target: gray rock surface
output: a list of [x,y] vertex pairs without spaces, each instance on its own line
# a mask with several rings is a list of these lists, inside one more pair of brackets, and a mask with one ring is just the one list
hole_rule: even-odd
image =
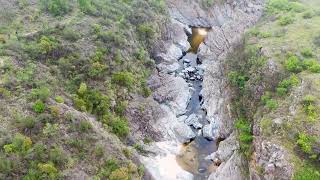
[[208,179],[211,180],[245,180],[247,179],[244,175],[245,170],[247,165],[244,163],[245,161],[241,154],[237,151],[235,151],[230,158],[226,162],[222,162],[216,170],[216,171],[211,174]]
[[202,128],[202,125],[199,121],[199,119],[196,114],[192,114],[187,118],[185,119],[184,123],[190,126],[192,126],[196,129],[198,129]]
[[218,164],[222,162],[226,162],[234,153],[235,151],[239,149],[239,144],[237,139],[236,138],[236,134],[234,133],[232,133],[228,138],[221,142],[219,144],[218,150],[207,157],[207,159],[209,159]]
[[190,142],[191,139],[195,138],[196,135],[189,126],[184,123],[177,123],[173,128],[173,129],[178,140],[182,143],[186,143]]
[[[253,163],[251,163],[250,172],[251,179],[258,180],[262,179],[271,180],[285,180],[290,179],[293,175],[294,169],[293,171],[293,166],[290,162],[290,157],[287,157],[289,153],[285,151],[285,149],[281,147],[281,146],[265,140],[261,141],[258,138],[254,143],[255,149],[255,153],[256,155],[253,160]],[[263,174],[259,173],[257,169],[262,169]]]

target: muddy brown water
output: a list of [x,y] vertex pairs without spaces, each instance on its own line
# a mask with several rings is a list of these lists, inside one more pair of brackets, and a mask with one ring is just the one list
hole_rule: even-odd
[[[202,180],[207,179],[210,174],[217,168],[211,160],[205,160],[205,158],[212,153],[217,150],[217,145],[216,141],[212,141],[208,140],[198,133],[199,130],[193,129],[196,134],[198,134],[194,140],[188,144],[184,144],[179,155],[176,156],[176,160],[180,167],[185,170],[193,174],[195,180]],[[186,115],[188,116],[192,114],[197,114],[203,117],[199,120],[203,125],[208,124],[206,117],[206,113],[201,107],[201,103],[200,92],[202,88],[202,81],[198,80],[190,82],[193,84],[194,91],[188,105]],[[204,41],[209,30],[208,28],[192,28],[192,35],[189,40],[191,47],[188,51],[196,54],[200,45]]]
[[208,28],[192,28],[192,35],[189,39],[189,40],[191,47],[188,52],[197,53],[199,47],[202,42],[204,42],[205,39],[210,29]]

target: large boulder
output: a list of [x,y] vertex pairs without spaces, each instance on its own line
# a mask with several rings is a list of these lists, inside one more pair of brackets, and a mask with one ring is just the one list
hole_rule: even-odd
[[173,131],[174,131],[176,136],[179,141],[179,142],[183,143],[187,143],[189,142],[196,137],[196,135],[189,126],[184,123],[178,123],[173,127]]

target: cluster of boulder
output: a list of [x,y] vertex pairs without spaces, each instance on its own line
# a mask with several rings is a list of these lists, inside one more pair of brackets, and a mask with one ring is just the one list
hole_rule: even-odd
[[183,78],[188,81],[194,81],[196,80],[203,81],[204,69],[203,65],[197,65],[197,55],[192,53],[189,53],[181,59],[179,63],[183,64],[182,66],[183,68],[179,74],[179,76]]

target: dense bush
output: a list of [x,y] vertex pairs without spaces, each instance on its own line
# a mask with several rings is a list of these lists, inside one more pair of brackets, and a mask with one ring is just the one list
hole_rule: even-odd
[[59,96],[56,96],[55,99],[56,102],[59,103],[64,103],[64,101],[63,97]]
[[45,104],[40,100],[37,100],[33,105],[32,107],[34,111],[34,112],[39,113],[43,113],[44,112],[46,107],[45,108]]
[[28,137],[25,136],[21,134],[16,134],[14,138],[13,139],[11,144],[4,145],[4,147],[3,147],[6,153],[20,153],[24,154],[25,153],[30,149],[31,149],[32,145],[32,140]]
[[291,16],[293,15],[284,15],[286,16],[281,16],[278,21],[278,24],[282,26],[285,26],[293,23],[295,19]]
[[42,8],[55,16],[61,16],[67,14],[70,9],[69,0],[40,0],[42,7]]
[[320,179],[320,171],[318,169],[314,168],[311,166],[307,165],[303,165],[303,167],[299,168],[295,173],[293,179],[294,180],[313,180]]
[[92,1],[90,0],[78,0],[78,3],[81,11],[85,13],[91,14],[95,12],[95,8],[92,4]]
[[269,93],[268,90],[262,97],[261,95],[261,100],[262,102],[268,109],[273,110],[277,108],[278,106],[278,104],[276,100],[272,99],[272,95],[270,91]]
[[311,18],[316,14],[312,11],[307,11],[302,14],[304,15],[302,15],[304,19],[310,19]]
[[306,133],[300,133],[298,138],[297,143],[304,153],[309,154],[313,153],[312,152],[312,145],[314,142],[314,138],[305,134]]
[[320,65],[318,61],[314,59],[308,59],[310,60],[305,60],[303,63],[305,69],[309,70],[311,72],[316,73],[320,73]]
[[113,133],[114,133],[120,137],[123,137],[128,135],[129,131],[128,123],[126,119],[122,118],[114,118],[116,119],[112,120],[110,124],[109,124],[111,128]]
[[311,48],[306,48],[302,50],[301,53],[303,56],[308,58],[313,57],[313,52]]
[[91,123],[87,121],[83,120],[81,122],[80,120],[79,128],[81,132],[88,132],[92,127]]
[[302,12],[306,9],[305,8],[301,3],[295,2],[291,2],[288,0],[269,0],[267,3],[266,9],[267,13],[271,14],[275,14],[277,13],[293,11],[296,12]]
[[292,72],[297,73],[301,72],[303,70],[302,61],[299,60],[297,56],[293,56],[289,57],[285,63],[285,67],[288,71]]
[[237,120],[235,126],[238,130],[239,134],[239,138],[240,146],[241,151],[248,157],[250,156],[252,150],[251,148],[251,144],[253,140],[253,137],[251,128],[251,124],[247,119],[241,118]]
[[316,98],[315,97],[311,95],[308,95],[304,97],[303,102],[304,110],[308,117],[308,120],[313,121],[318,117],[318,116],[315,105]]
[[233,71],[229,73],[228,74],[228,78],[232,85],[237,87],[241,90],[243,90],[245,87],[246,80],[247,82],[249,79],[248,77],[242,74],[238,74],[240,73]]
[[131,89],[133,86],[135,81],[134,76],[132,73],[128,72],[119,72],[112,75],[112,82],[115,84],[126,87],[129,89]]
[[31,97],[34,99],[39,99],[43,101],[46,101],[49,97],[51,94],[50,90],[49,89],[45,87],[40,87],[42,88],[32,89],[31,93]]
[[290,78],[282,80],[278,85],[277,90],[276,88],[277,93],[279,96],[283,96],[287,94],[291,88],[299,84],[299,80],[300,81],[296,75],[292,75]]

